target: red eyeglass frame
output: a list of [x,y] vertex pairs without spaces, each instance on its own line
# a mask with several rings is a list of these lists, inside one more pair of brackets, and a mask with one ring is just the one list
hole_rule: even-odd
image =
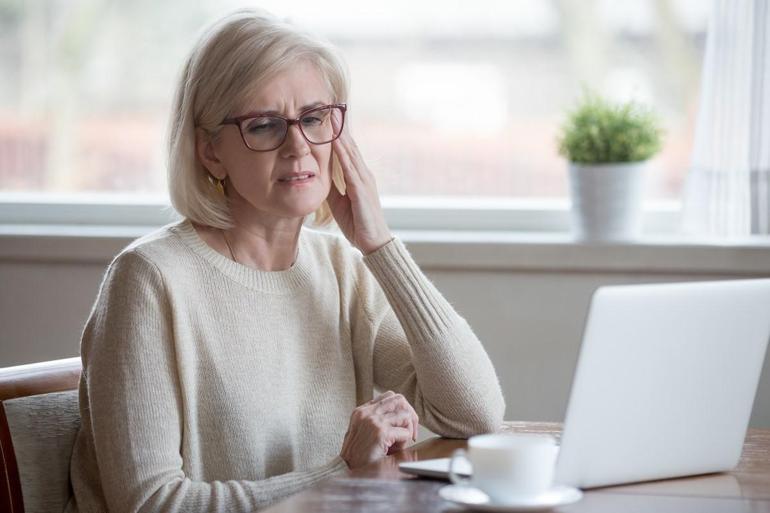
[[[258,112],[251,112],[240,116],[227,118],[222,121],[219,125],[236,125],[239,129],[240,134],[245,146],[252,151],[261,152],[273,151],[283,145],[288,135],[289,130],[293,124],[297,124],[300,132],[304,139],[310,144],[319,145],[331,143],[339,137],[344,127],[347,108],[347,104],[343,103],[323,105],[310,108],[302,112],[295,118],[288,118],[277,114]],[[268,117],[282,119],[286,124],[286,130],[279,144],[273,148],[264,150],[255,149],[249,146],[243,133],[243,121],[259,117]],[[333,138],[328,141],[318,143],[310,141],[300,125],[301,119],[309,113],[318,110],[329,109],[331,108],[337,108],[341,110],[342,116],[339,132]]]

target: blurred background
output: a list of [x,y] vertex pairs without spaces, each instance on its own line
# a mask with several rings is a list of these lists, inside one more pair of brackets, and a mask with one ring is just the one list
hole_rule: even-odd
[[648,200],[679,200],[691,152],[694,120],[710,2],[695,0],[475,0],[471,9],[466,2],[392,0],[386,4],[345,0],[312,0],[222,1],[0,0],[0,191],[79,197],[116,193],[165,198],[165,136],[169,108],[178,73],[201,28],[230,10],[245,6],[261,6],[331,40],[341,50],[349,66],[353,85],[350,103],[352,127],[385,196],[517,199],[551,199],[567,197],[566,163],[557,155],[555,138],[564,115],[587,85],[615,99],[635,98],[655,107],[667,130],[665,147],[652,163]]

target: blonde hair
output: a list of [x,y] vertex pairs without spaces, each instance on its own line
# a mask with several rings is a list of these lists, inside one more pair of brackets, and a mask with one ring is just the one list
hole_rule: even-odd
[[[213,137],[218,136],[221,122],[237,107],[245,101],[248,95],[272,77],[303,60],[314,64],[325,78],[335,103],[347,101],[348,89],[347,73],[343,61],[329,43],[300,30],[264,11],[253,9],[243,9],[226,16],[206,29],[187,59],[177,86],[169,130],[168,163],[168,184],[172,206],[183,216],[197,223],[223,229],[231,228],[233,224],[226,196],[218,189],[215,180],[196,156],[196,128],[202,128]],[[333,218],[325,200],[314,216],[314,224],[327,225]],[[342,176],[337,158],[332,153],[332,176]]]

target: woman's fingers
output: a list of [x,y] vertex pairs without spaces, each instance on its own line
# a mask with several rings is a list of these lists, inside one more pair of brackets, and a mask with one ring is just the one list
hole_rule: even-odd
[[416,440],[419,433],[419,417],[411,406],[407,408],[403,408],[379,414],[381,417],[386,419],[390,422],[400,422],[402,426],[411,428],[413,440]]
[[390,427],[386,432],[384,440],[386,444],[385,449],[385,454],[387,454],[389,449],[394,445],[401,444],[402,449],[411,439],[411,433],[409,429],[401,427]]
[[382,397],[376,404],[377,411],[381,413],[394,410],[406,406],[411,407],[405,397],[401,394],[391,393],[392,394],[386,397]]
[[356,142],[346,129],[339,136],[333,143],[335,152],[337,153],[341,166],[345,172],[360,183],[371,184],[374,180],[374,175],[366,165],[360,150]]
[[418,423],[416,414],[407,410],[402,410],[385,413],[380,416],[385,422],[392,426],[402,427],[408,429],[412,440],[416,440],[418,429]]
[[412,406],[402,394],[394,394],[376,403],[377,412],[383,413],[389,411],[404,409],[416,414],[416,412]]
[[357,184],[361,182],[361,178],[358,167],[359,167],[359,163],[354,160],[348,145],[339,138],[333,142],[333,147],[341,166],[346,181],[351,181]]
[[415,441],[419,433],[419,418],[416,412],[412,406],[403,395],[394,393],[389,391],[377,398],[375,405],[375,413],[382,415],[391,412],[403,412],[410,417],[410,426],[413,431],[413,438]]
[[374,176],[366,165],[361,152],[356,142],[352,137],[347,137],[347,144],[348,152],[352,160],[355,164],[360,177],[368,179]]
[[376,460],[386,455],[403,449],[412,440],[416,439],[418,422],[416,414],[411,406],[402,395],[389,391],[355,408],[351,414],[349,427],[344,439],[340,454],[347,463],[350,468],[356,468]]

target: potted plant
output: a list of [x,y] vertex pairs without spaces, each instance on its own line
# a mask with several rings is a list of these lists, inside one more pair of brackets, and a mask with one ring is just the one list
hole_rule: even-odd
[[614,104],[594,93],[586,92],[575,109],[569,112],[558,139],[559,153],[568,159],[573,231],[578,239],[590,241],[614,241],[633,240],[640,231],[643,182],[647,161],[660,150],[663,133],[657,116],[649,109],[633,101],[620,104]]

